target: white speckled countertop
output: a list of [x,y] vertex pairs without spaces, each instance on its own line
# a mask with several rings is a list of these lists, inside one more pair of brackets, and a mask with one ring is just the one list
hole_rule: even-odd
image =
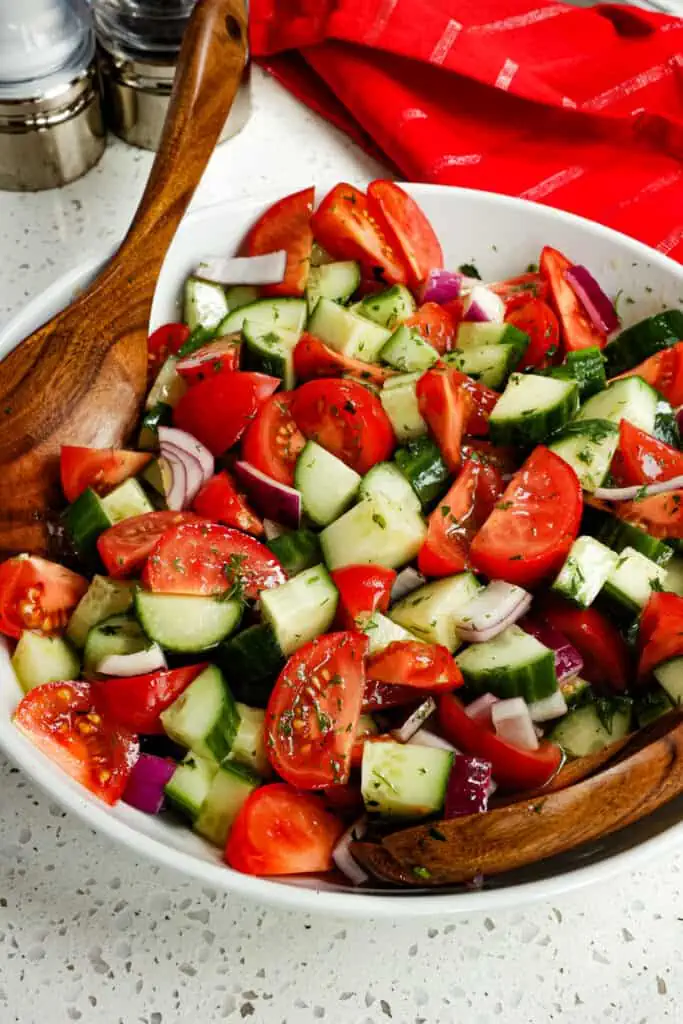
[[[146,862],[138,862],[131,852],[95,835],[46,799],[0,757],[0,1023],[5,1024],[91,1024],[185,1024],[252,1019],[259,1024],[383,1024],[392,1019],[403,1024],[543,1024],[547,1022],[645,1024],[683,1020],[681,857],[652,860],[645,870],[529,909],[423,923],[355,922],[308,918],[247,904],[232,896],[218,894]],[[112,142],[99,166],[82,180],[61,191],[30,195],[0,193],[0,322],[70,266],[123,233],[145,180],[151,156]],[[196,202],[249,194],[286,193],[314,181],[323,184],[342,179],[363,181],[381,168],[257,71],[254,115],[245,132],[216,152]]]

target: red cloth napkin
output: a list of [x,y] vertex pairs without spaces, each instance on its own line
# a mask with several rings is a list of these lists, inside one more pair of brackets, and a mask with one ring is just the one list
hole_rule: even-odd
[[581,214],[621,230],[683,262],[683,20],[614,4],[582,9],[547,0],[251,0],[251,38],[253,54],[297,96],[372,151],[375,146],[408,179],[459,185],[519,195]]

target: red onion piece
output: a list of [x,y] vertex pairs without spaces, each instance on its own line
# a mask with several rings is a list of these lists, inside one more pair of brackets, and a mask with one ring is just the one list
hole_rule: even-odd
[[419,706],[406,720],[401,727],[392,731],[393,738],[400,743],[407,743],[421,728],[427,719],[433,714],[436,709],[436,702],[431,696],[424,700]]
[[148,674],[167,667],[164,654],[159,644],[153,643],[145,649],[128,654],[117,654],[105,656],[95,667],[98,673],[114,677],[130,677]]
[[499,737],[514,746],[524,750],[536,750],[540,746],[527,704],[520,696],[496,702],[492,709],[492,723],[496,732]]
[[286,250],[278,250],[271,253],[249,257],[208,257],[201,261],[193,274],[200,279],[225,285],[249,285],[256,286],[282,283],[285,274],[287,255]]
[[532,599],[531,595],[522,588],[501,580],[495,580],[479,591],[468,604],[465,611],[455,619],[454,623],[460,637],[467,642],[484,642],[491,639],[519,620],[529,609]]
[[188,432],[175,427],[159,426],[158,433],[161,450],[166,446],[191,455],[200,465],[203,478],[202,482],[206,482],[214,474],[215,464],[214,456],[204,445]]
[[483,725],[491,726],[491,714],[493,705],[497,703],[500,699],[491,693],[487,692],[470,703],[465,708],[466,714],[472,719]]
[[630,501],[660,494],[668,493],[683,488],[683,476],[677,476],[665,481],[657,482],[645,485],[637,485],[619,488],[597,488],[592,495],[599,500],[612,501]]
[[162,808],[164,801],[164,788],[175,771],[176,765],[173,761],[150,754],[142,753],[139,757],[133,768],[122,798],[128,804],[145,813],[152,814],[158,814]]
[[569,642],[565,636],[548,623],[538,620],[526,619],[519,624],[526,632],[536,637],[538,641],[555,652],[555,668],[558,681],[563,681],[579,674],[583,667],[583,660],[578,650]]
[[486,811],[488,806],[489,791],[492,775],[491,764],[485,760],[457,753],[454,758],[447,785],[444,810],[444,818],[449,819]]
[[457,748],[447,740],[425,728],[421,728],[407,741],[408,745],[412,745],[425,746],[457,753]]
[[604,334],[608,334],[620,328],[620,322],[613,304],[600,285],[587,268],[581,265],[574,265],[565,272],[565,278],[581,302],[595,328]]
[[[164,488],[166,504],[171,511],[179,511],[187,506],[188,476],[185,460],[170,452],[164,456],[160,456],[159,463]],[[201,477],[201,472],[198,465],[192,471]]]
[[415,688],[400,684],[386,683],[368,679],[365,683],[362,706],[362,713],[370,713],[404,705],[414,704],[418,692]]
[[547,697],[531,703],[528,705],[531,718],[534,723],[550,721],[565,714],[568,710],[566,700],[560,688],[554,693]]
[[362,867],[358,864],[351,852],[350,847],[352,842],[362,839],[367,830],[367,819],[365,814],[348,828],[342,835],[332,853],[333,860],[337,868],[356,886],[365,883],[369,877]]
[[279,482],[268,476],[246,461],[237,461],[234,467],[235,474],[241,481],[249,497],[255,506],[261,513],[278,522],[296,529],[300,526],[301,514],[301,495],[293,488]]
[[397,575],[392,588],[390,598],[392,603],[401,599],[420,587],[426,583],[426,577],[415,568],[408,566],[400,571]]
[[462,273],[441,269],[432,269],[422,285],[420,299],[421,303],[430,302],[443,303],[459,297],[462,289],[463,277]]
[[491,290],[482,285],[477,285],[471,290],[464,303],[464,321],[473,322],[504,322],[505,306],[503,300]]
[[204,445],[186,431],[170,427],[161,426],[158,431],[161,457],[165,461],[169,477],[166,490],[166,501],[170,510],[178,511],[189,506],[203,484],[213,475],[215,463],[213,456]]

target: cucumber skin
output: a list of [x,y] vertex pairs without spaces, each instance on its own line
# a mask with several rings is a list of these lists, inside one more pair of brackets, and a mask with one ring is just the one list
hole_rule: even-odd
[[657,564],[662,566],[666,566],[674,554],[673,548],[665,542],[653,537],[640,528],[611,516],[607,515],[595,536],[618,554],[626,547],[631,547],[638,551]]
[[[495,406],[489,421],[489,433],[494,444],[511,445],[527,449],[545,441],[564,427],[574,418],[579,409],[579,395],[578,386],[574,381],[574,386],[552,409],[536,410],[526,418],[499,420],[495,418]],[[515,384],[515,378],[522,375],[513,374],[508,382],[508,387]]]
[[595,346],[588,348],[568,353],[565,361],[562,365],[539,371],[544,375],[565,380],[575,380],[578,384],[581,403],[605,388],[607,383],[604,358],[600,349]]
[[286,660],[280,649],[272,629],[266,623],[259,623],[251,626],[225,641],[215,649],[213,657],[223,672],[236,699],[241,702],[262,709],[266,707],[276,679],[286,664]]
[[427,508],[437,501],[446,492],[450,479],[450,473],[435,442],[427,436],[410,441],[403,447],[398,449],[394,457],[395,463],[411,485],[420,500],[423,508]]
[[64,514],[64,520],[74,546],[79,556],[89,564],[97,560],[97,540],[100,535],[113,524],[99,496],[91,488],[87,488],[66,510]]
[[267,546],[278,559],[288,577],[292,577],[319,563],[322,557],[318,535],[311,530],[303,528],[298,530],[286,533],[267,542]]
[[621,332],[615,339],[607,344],[603,351],[608,376],[613,377],[636,366],[647,358],[683,339],[683,312],[674,309],[665,311],[643,320]]

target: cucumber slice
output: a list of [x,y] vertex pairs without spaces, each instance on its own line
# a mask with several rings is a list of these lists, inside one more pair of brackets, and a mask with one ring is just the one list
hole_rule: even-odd
[[583,404],[577,416],[577,420],[608,420],[617,425],[623,418],[648,434],[653,434],[660,401],[659,394],[639,377],[629,377],[611,382],[605,390],[595,395]]
[[214,647],[235,630],[240,621],[243,609],[242,603],[235,598],[224,600],[219,598],[143,592],[139,590],[135,598],[135,610],[146,634],[166,650],[178,652],[201,652]]
[[421,511],[421,503],[412,487],[400,469],[394,463],[382,462],[372,467],[362,479],[359,488],[359,498],[364,499],[380,494],[399,507],[409,508],[418,513]]
[[230,753],[239,725],[239,715],[234,699],[220,670],[215,666],[209,665],[159,717],[168,737],[203,757],[222,762]]
[[562,381],[534,374],[513,373],[509,380],[503,393],[492,411],[489,422],[490,435],[493,442],[527,447],[541,442],[551,434],[561,429],[576,415],[578,408],[578,385],[573,381]]
[[456,660],[466,682],[473,692],[480,694],[490,692],[502,699],[522,696],[529,704],[552,695],[558,689],[554,652],[514,624],[491,640],[470,646],[456,656]]
[[130,615],[121,614],[112,616],[92,627],[87,635],[83,655],[83,666],[85,675],[92,675],[97,672],[97,667],[104,658],[113,655],[128,655],[144,650],[150,646],[150,639],[146,636],[138,622]]
[[622,552],[625,548],[629,547],[639,552],[658,565],[665,566],[669,563],[674,554],[673,549],[666,543],[652,536],[645,531],[634,525],[623,521],[611,516],[606,516],[597,534],[599,540],[617,553]]
[[581,536],[573,543],[568,556],[560,572],[552,585],[552,590],[581,607],[588,608],[596,598],[604,585],[610,573],[617,563],[618,557],[615,553],[598,540],[587,536]]
[[265,734],[265,711],[259,708],[251,707],[238,701],[237,706],[240,718],[239,727],[229,757],[229,761],[234,760],[248,767],[262,777],[268,776],[271,771],[266,747]]
[[217,846],[224,847],[230,829],[240,809],[247,798],[260,784],[260,778],[246,766],[234,763],[226,763],[219,768],[211,781],[209,790],[194,821],[194,830]]
[[507,323],[487,322],[461,322],[458,328],[456,340],[456,349],[470,349],[503,344],[515,344],[522,352],[528,347],[529,336],[512,325]]
[[569,709],[585,704],[591,693],[591,688],[589,683],[578,676],[559,682],[559,687],[562,694]]
[[320,539],[324,559],[330,571],[351,564],[377,564],[392,568],[399,568],[415,558],[424,540],[427,530],[424,520],[414,509],[396,506],[381,494],[365,499],[323,530]]
[[393,606],[389,613],[391,619],[411,632],[420,640],[443,645],[452,653],[460,646],[461,641],[454,623],[456,618],[460,615],[482,588],[472,573],[466,572],[429,583],[409,594]]
[[154,410],[160,405],[173,408],[183,396],[187,390],[187,384],[185,380],[177,371],[177,357],[169,356],[163,364],[147,396],[145,403],[145,408],[148,413]]
[[422,437],[411,441],[403,447],[397,450],[394,457],[396,464],[412,487],[424,508],[430,508],[446,491],[450,482],[450,473],[435,442],[429,437]]
[[111,523],[115,524],[128,518],[154,511],[153,507],[138,481],[134,479],[129,479],[117,487],[100,501]]
[[78,648],[83,648],[86,642],[87,635],[91,628],[104,620],[128,611],[133,602],[135,583],[128,581],[116,580],[96,574],[92,580],[87,591],[73,612],[67,627],[67,638]]
[[257,287],[248,285],[233,285],[225,288],[225,294],[228,310],[230,312],[243,306],[252,304],[258,300],[259,296],[259,292]]
[[631,728],[632,710],[632,702],[626,698],[613,698],[598,701],[578,707],[569,712],[550,732],[549,738],[560,745],[569,758],[578,758],[597,753],[605,747],[628,734]]
[[236,698],[250,705],[265,708],[277,677],[287,661],[280,648],[272,628],[266,623],[259,623],[251,626],[225,641],[216,650],[214,657],[223,671]]
[[271,626],[283,655],[288,656],[306,643],[327,631],[331,625],[335,615],[338,601],[338,592],[324,566],[320,564],[301,573],[284,584],[262,592],[261,597],[261,610],[264,621]]
[[158,446],[158,426],[171,426],[173,411],[172,406],[164,402],[158,402],[144,413],[141,423],[137,446],[144,450],[155,450]]
[[70,644],[60,637],[47,635],[26,630],[22,632],[11,660],[12,667],[22,689],[26,693],[34,687],[50,682],[68,681],[78,679],[80,674],[80,661]]
[[512,342],[456,350],[445,357],[445,362],[490,388],[500,390],[519,363],[528,344],[527,335],[522,335],[523,343]]
[[451,751],[430,747],[386,741],[381,743],[364,743],[361,773],[361,790],[367,813],[395,818],[418,819],[440,811],[444,804],[447,785],[454,757]]
[[596,345],[585,349],[569,352],[566,357],[565,361],[561,366],[551,367],[541,372],[546,375],[565,380],[574,380],[578,383],[580,401],[583,402],[606,387],[605,361],[601,351]]
[[256,322],[274,327],[278,330],[284,329],[299,332],[303,329],[306,318],[307,309],[305,300],[291,297],[279,297],[277,298],[265,298],[237,308],[230,312],[218,325],[216,336],[220,337],[241,331],[246,321]]
[[256,321],[245,320],[242,330],[242,336],[244,343],[243,353],[245,369],[267,374],[282,379],[284,390],[292,390],[296,384],[293,357],[294,349],[300,336],[298,331],[266,326]]
[[439,354],[435,348],[423,340],[417,329],[404,326],[399,326],[394,332],[380,351],[379,356],[381,360],[397,370],[403,372],[423,372],[435,364],[439,359]]
[[362,629],[368,637],[368,653],[372,654],[384,649],[391,643],[401,641],[415,641],[420,639],[414,634],[405,629],[400,625],[381,613],[375,612]]
[[308,440],[298,457],[295,469],[295,487],[301,494],[303,510],[316,525],[325,526],[340,516],[353,502],[357,494],[361,479],[360,475],[314,441]]
[[603,351],[606,361],[608,376],[612,377],[632,368],[650,356],[664,348],[672,346],[683,338],[683,313],[679,310],[667,310],[645,319],[621,332],[617,337],[608,343]]
[[339,261],[311,267],[306,286],[306,296],[309,312],[312,313],[319,299],[323,297],[336,302],[344,302],[349,299],[359,286],[361,277],[359,264],[355,261]]
[[427,434],[427,425],[420,412],[415,385],[421,374],[417,373],[408,375],[401,375],[387,380],[380,394],[380,400],[385,411],[391,422],[393,429],[398,441],[402,443],[419,438]]
[[91,488],[87,488],[66,510],[64,514],[64,521],[75,548],[81,558],[88,561],[96,557],[96,545],[97,539],[101,533],[112,525],[111,520],[104,507],[101,499]]
[[205,800],[210,790],[212,781],[218,771],[218,764],[211,758],[206,758],[190,752],[176,768],[165,788],[165,796],[172,805],[192,821],[196,819]]
[[666,693],[674,705],[678,706],[683,703],[683,657],[677,657],[664,662],[656,667],[653,671],[654,677]]
[[278,559],[288,577],[294,576],[320,562],[322,557],[318,535],[306,528],[285,533],[267,542],[269,548]]
[[639,614],[655,589],[663,590],[667,575],[667,569],[651,561],[635,549],[626,547],[621,552],[605,583],[602,593],[617,612],[631,617]]
[[384,290],[367,296],[354,306],[354,312],[358,315],[392,331],[400,323],[416,311],[416,303],[410,291],[403,285],[394,285]]
[[308,324],[308,331],[331,348],[349,357],[371,362],[376,361],[381,350],[390,337],[390,332],[385,328],[346,309],[329,299],[321,298],[316,305]]
[[665,590],[678,594],[679,596],[683,596],[683,558],[674,556],[667,565],[667,573],[665,585]]
[[558,455],[574,469],[584,490],[590,492],[603,485],[608,475],[612,459],[619,440],[619,428],[608,420],[591,420],[577,419],[565,427],[547,447]]
[[191,276],[186,281],[184,291],[183,318],[192,331],[197,326],[208,328],[214,328],[225,318],[229,311],[224,289],[221,285],[201,280]]

